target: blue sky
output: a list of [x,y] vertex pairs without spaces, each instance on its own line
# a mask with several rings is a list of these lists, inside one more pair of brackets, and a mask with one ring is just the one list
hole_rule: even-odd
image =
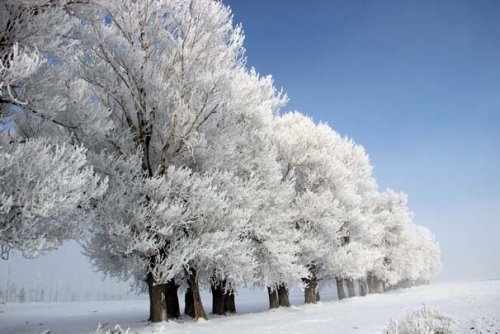
[[[245,32],[248,63],[262,74],[273,74],[277,87],[283,87],[291,99],[286,110],[297,110],[310,115],[317,121],[327,122],[342,134],[352,137],[368,150],[381,189],[390,188],[408,192],[410,209],[416,213],[415,221],[430,228],[437,236],[443,251],[443,280],[456,280],[500,278],[500,262],[497,258],[500,253],[500,42],[500,1],[492,0],[387,1],[281,0],[224,0],[232,7],[236,22],[242,23]],[[80,284],[88,289],[120,287],[111,281],[100,283],[101,275],[93,273],[85,257],[80,255],[78,246],[73,243],[35,261],[24,260],[18,255],[11,261],[11,274],[21,284],[30,285],[34,274],[39,272],[45,280],[59,280],[71,285]],[[6,272],[6,262],[1,262],[0,276]]]
[[248,63],[263,74],[272,74],[278,87],[283,87],[291,99],[287,109],[295,109],[312,116],[317,121],[327,122],[342,134],[352,137],[366,148],[375,167],[375,175],[382,189],[391,188],[408,192],[411,210],[415,212],[415,222],[432,228],[443,248],[443,279],[500,278],[500,261],[491,260],[500,252],[500,161],[500,1],[464,1],[460,0],[418,1],[251,0],[224,0],[232,7],[236,22],[242,23],[245,32]]

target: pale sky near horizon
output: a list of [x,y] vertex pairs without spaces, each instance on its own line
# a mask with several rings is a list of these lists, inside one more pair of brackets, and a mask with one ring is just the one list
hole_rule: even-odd
[[[281,86],[291,99],[285,110],[298,110],[313,117],[315,121],[327,122],[339,132],[352,138],[366,148],[374,167],[374,173],[381,189],[390,188],[408,193],[410,209],[415,213],[415,222],[431,229],[440,243],[443,254],[442,280],[500,279],[500,262],[496,259],[500,251],[500,155],[500,2],[493,0],[392,1],[282,0],[225,0],[233,9],[236,23],[242,23],[245,32],[248,64],[262,74],[273,74],[277,88]],[[102,284],[110,289],[123,289],[125,285],[111,282],[100,283],[100,275],[93,273],[85,258],[79,254],[78,247],[73,244],[35,261],[24,260],[15,255],[11,263],[11,276],[29,286],[33,274],[42,271],[44,279],[54,277],[92,289]],[[0,275],[4,275],[6,263],[0,261]]]

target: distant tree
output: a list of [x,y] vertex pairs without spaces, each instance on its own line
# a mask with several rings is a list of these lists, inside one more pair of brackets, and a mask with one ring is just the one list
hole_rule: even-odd
[[44,288],[41,288],[39,292],[39,296],[38,301],[43,302],[45,302],[45,292]]
[[[335,253],[364,221],[365,210],[364,206],[369,194],[375,190],[376,186],[371,173],[371,166],[363,148],[347,138],[343,138],[326,124],[316,124],[308,117],[294,111],[277,118],[275,127],[274,136],[278,150],[278,159],[282,165],[283,179],[289,178],[295,181],[295,196],[293,200],[295,212],[291,226],[299,232],[298,242],[300,263],[307,270],[307,274],[301,278],[305,286],[305,303],[316,303],[318,294],[317,287],[318,281],[330,278],[333,274],[343,277],[348,273],[341,272],[335,257]],[[364,268],[357,268],[358,273],[364,274]],[[359,266],[363,262],[357,261],[355,266]],[[343,252],[349,255],[353,252]]]
[[25,289],[26,288],[22,287],[17,296],[19,302],[23,303],[26,302],[26,294]]
[[13,282],[11,282],[8,287],[6,297],[6,301],[9,302],[15,302],[17,299],[17,288],[15,283]]

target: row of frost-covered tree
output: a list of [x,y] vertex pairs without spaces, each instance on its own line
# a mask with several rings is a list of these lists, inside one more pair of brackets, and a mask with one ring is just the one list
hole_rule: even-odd
[[340,298],[345,283],[349,294],[377,291],[382,283],[386,288],[430,280],[439,270],[439,247],[428,229],[413,224],[405,193],[378,190],[367,154],[361,146],[334,131],[328,124],[316,123],[300,112],[283,112],[288,98],[274,87],[271,77],[262,76],[246,65],[242,27],[233,25],[231,10],[216,0],[0,0],[0,88],[1,92],[0,173],[0,240],[3,258],[14,248],[30,258],[56,248],[69,238],[80,242],[93,265],[105,274],[126,280],[132,278],[150,294],[151,321],[159,321],[180,316],[178,294],[184,291],[187,316],[207,318],[200,297],[200,289],[212,290],[214,314],[235,311],[235,295],[240,287],[267,288],[271,307],[287,304],[288,287],[303,284],[306,302],[315,302],[319,296],[316,284],[323,279],[338,283]]

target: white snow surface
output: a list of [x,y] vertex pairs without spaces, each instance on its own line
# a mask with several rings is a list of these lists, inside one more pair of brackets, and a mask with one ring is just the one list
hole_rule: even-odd
[[[148,314],[148,300],[100,302],[46,303],[14,303],[0,306],[0,334],[29,333],[40,333],[48,329],[53,333],[95,333],[99,322],[106,329],[113,329],[117,323],[123,328],[130,328],[130,333],[152,334],[161,333],[177,334],[182,333],[257,333],[261,334],[268,333],[381,333],[389,320],[400,318],[406,313],[424,304],[437,307],[441,311],[455,319],[455,333],[500,333],[500,280],[490,280],[462,283],[441,283],[390,292],[383,294],[351,298],[340,301],[335,300],[331,293],[326,293],[322,302],[315,305],[301,305],[300,291],[295,291],[292,296],[292,301],[296,306],[271,310],[266,310],[267,295],[263,292],[254,294],[241,300],[237,299],[237,307],[239,314],[228,316],[209,316],[210,320],[194,322],[190,319],[167,322],[153,325],[144,320]],[[210,295],[205,295],[204,303],[206,310],[210,311]]]

